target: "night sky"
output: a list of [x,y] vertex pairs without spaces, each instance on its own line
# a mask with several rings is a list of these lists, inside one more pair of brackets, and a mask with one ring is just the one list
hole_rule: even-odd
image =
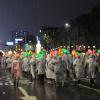
[[59,26],[63,26],[67,21],[76,17],[84,13],[89,13],[87,12],[91,11],[92,7],[96,5],[100,4],[100,0],[0,0],[0,39],[1,41],[8,40],[11,36],[11,32],[18,29],[19,30],[23,30],[28,31],[32,34],[34,34],[38,33],[40,28],[42,25]]

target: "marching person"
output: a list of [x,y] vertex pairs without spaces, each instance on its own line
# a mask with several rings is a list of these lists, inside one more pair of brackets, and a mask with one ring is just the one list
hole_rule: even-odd
[[96,59],[94,55],[90,55],[90,56],[88,60],[88,66],[89,70],[88,74],[90,75],[88,75],[90,79],[90,83],[93,87],[95,84],[94,80],[96,77],[96,72],[95,74],[96,70],[96,65],[97,67]]
[[31,68],[30,72],[32,76],[32,80],[36,79],[36,58],[33,56],[31,56],[30,61],[30,68]]
[[16,56],[12,63],[11,69],[12,79],[13,77],[14,86],[18,86],[17,87],[19,86],[19,82],[21,75],[21,62],[19,60],[19,56]]
[[80,78],[81,78],[83,73],[82,72],[82,61],[83,61],[80,55],[76,55],[76,57],[74,61],[73,60],[73,64],[75,68],[75,71],[76,79],[78,86],[80,83]]
[[62,86],[64,86],[65,78],[66,69],[66,65],[64,61],[63,61],[61,56],[57,57],[55,55],[53,62],[54,70],[55,74],[55,78],[56,86],[60,86],[59,85],[60,82]]
[[29,77],[30,70],[29,57],[27,56],[23,58],[22,63],[23,61],[22,66],[23,76],[28,79]]
[[65,53],[64,53],[62,57],[62,61],[64,62],[66,69],[65,68],[66,72],[66,78],[70,78],[70,65],[71,67],[68,55]]
[[45,68],[46,75],[46,79],[47,79],[49,84],[52,84],[55,79],[54,67],[52,63],[52,59],[54,58],[50,57],[50,55],[48,55],[46,61],[47,62],[46,65],[46,70]]
[[6,66],[8,72],[10,73],[11,71],[11,69],[13,58],[14,57],[10,56],[6,59],[7,68]]
[[42,56],[40,59],[37,59],[36,68],[37,73],[39,81],[40,80],[44,80],[45,74],[46,62],[46,58],[45,54],[43,55]]

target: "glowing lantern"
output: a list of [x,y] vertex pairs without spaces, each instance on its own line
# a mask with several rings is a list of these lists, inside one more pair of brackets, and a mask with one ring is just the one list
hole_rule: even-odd
[[16,54],[16,57],[20,57],[20,54]]
[[11,55],[12,53],[12,51],[10,51],[7,53]]
[[78,55],[82,54],[80,52],[76,52],[77,56]]
[[100,53],[100,49],[98,49],[97,52]]
[[61,50],[65,53],[69,53],[69,50],[68,50],[64,48]]
[[76,55],[76,50],[72,50],[72,54],[73,56]]
[[29,54],[32,55],[34,53],[31,51],[29,51]]
[[63,51],[62,52],[62,48],[59,48],[58,53],[60,55],[62,55]]
[[29,55],[29,52],[23,52],[23,56],[25,57]]
[[8,52],[7,56],[11,57],[13,53],[12,51],[8,51]]
[[52,50],[51,49],[50,54],[51,57],[54,56],[54,50]]
[[54,53],[55,54],[59,53],[58,52],[55,48]]
[[90,55],[91,54],[93,53],[91,49],[87,49],[89,50],[87,51]]
[[46,51],[45,50],[41,50],[37,55],[38,60],[39,59],[44,55],[46,54]]

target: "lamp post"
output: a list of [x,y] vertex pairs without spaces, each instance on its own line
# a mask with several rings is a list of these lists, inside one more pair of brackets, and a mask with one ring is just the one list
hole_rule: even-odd
[[71,27],[69,23],[65,23],[65,27],[67,31],[67,35],[68,35],[67,39],[69,43],[68,42],[69,46],[69,50],[71,50],[71,42],[70,31],[70,27]]

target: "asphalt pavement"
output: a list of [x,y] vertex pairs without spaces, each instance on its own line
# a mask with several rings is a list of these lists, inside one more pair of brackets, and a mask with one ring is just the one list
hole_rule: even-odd
[[100,100],[100,91],[93,90],[93,88],[88,86],[89,85],[81,84],[78,86],[76,86],[72,85],[70,81],[67,81],[67,82],[64,87],[60,86],[56,87],[55,84],[47,84],[49,83],[45,80],[46,81],[39,81],[38,79],[33,81],[34,82],[31,82],[24,78],[20,80],[20,84],[19,87],[15,88],[13,85],[12,81],[8,74],[3,70],[2,71],[2,72],[0,76],[0,100]]

